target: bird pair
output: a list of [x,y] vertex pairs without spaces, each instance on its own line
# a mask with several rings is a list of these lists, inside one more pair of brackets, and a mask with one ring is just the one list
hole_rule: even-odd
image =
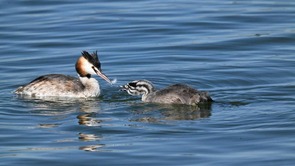
[[[92,78],[92,75],[97,75],[99,76],[109,83],[113,83],[106,75],[102,73],[101,64],[99,60],[96,52],[90,54],[86,51],[83,51],[81,56],[78,59],[75,65],[76,71],[78,74],[79,80],[75,77],[59,74],[50,74],[39,77],[27,84],[16,89],[15,92],[16,94],[29,96],[39,96],[44,97],[48,96],[67,97],[95,97],[100,95],[100,87],[98,81],[94,78]],[[176,104],[180,104],[195,105],[201,103],[211,102],[212,100],[208,93],[204,92],[198,91],[186,85],[182,84],[176,84],[160,90],[156,90],[152,83],[146,80],[137,80],[129,83],[125,85],[121,86],[122,90],[126,92],[131,95],[142,95],[142,101],[147,102],[159,103]]]

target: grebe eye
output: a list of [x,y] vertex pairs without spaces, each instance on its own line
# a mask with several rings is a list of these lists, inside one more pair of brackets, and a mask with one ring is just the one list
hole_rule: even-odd
[[93,65],[92,68],[95,72],[96,74],[97,72],[97,71],[95,67]]

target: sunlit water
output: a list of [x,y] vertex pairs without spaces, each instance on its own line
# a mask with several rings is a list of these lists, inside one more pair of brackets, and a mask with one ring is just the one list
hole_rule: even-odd
[[[293,165],[295,161],[295,36],[295,4],[293,0],[236,1],[224,0],[197,1],[193,0],[159,1],[150,0],[130,1],[43,1],[23,0],[7,1],[0,1],[0,69],[1,73],[0,88],[0,143],[0,165],[136,165]],[[74,100],[66,99],[38,99],[22,98],[12,94],[13,90],[41,75],[52,73],[60,73],[76,76],[74,64],[83,49],[91,52],[98,50],[104,73],[112,79],[117,79],[117,83],[111,86],[98,77],[102,88],[102,94],[99,98]],[[215,101],[211,106],[205,107],[174,106],[147,104],[142,103],[139,97],[130,96],[119,90],[119,86],[135,79],[146,79],[153,82],[158,89],[174,83],[186,83],[197,89],[208,91]]]

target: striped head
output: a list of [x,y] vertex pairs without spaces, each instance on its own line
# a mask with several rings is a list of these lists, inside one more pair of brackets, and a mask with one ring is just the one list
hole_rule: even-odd
[[128,84],[121,86],[122,90],[127,92],[128,94],[133,95],[146,95],[150,93],[155,91],[155,89],[151,82],[150,82],[146,80],[136,80],[134,81],[128,83]]

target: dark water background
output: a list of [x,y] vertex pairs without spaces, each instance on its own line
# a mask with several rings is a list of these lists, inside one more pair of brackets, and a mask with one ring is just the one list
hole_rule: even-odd
[[[2,0],[0,4],[0,69],[1,73],[0,88],[0,165],[116,165],[277,165],[294,165],[295,159],[295,0],[260,0],[254,1],[232,0],[170,0],[158,1],[154,0],[124,1],[68,1]],[[99,78],[103,92],[102,96],[96,99],[82,100],[43,100],[20,98],[11,93],[17,87],[30,81],[40,75],[51,73],[61,73],[75,76],[74,63],[82,50],[93,51],[98,50],[103,70],[110,78],[118,78],[117,84],[110,86]],[[209,108],[173,107],[141,103],[139,99],[118,91],[118,85],[137,79],[149,79],[159,88],[175,83],[185,83],[199,89],[209,91],[216,102]]]

